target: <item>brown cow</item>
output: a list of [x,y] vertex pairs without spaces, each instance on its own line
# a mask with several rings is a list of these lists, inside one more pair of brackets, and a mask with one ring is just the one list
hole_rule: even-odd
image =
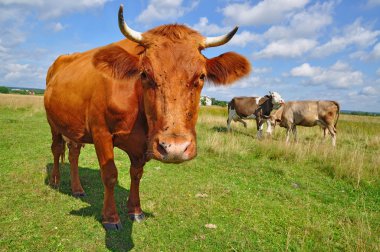
[[320,100],[318,101],[291,101],[287,102],[279,109],[280,113],[282,112],[280,121],[278,119],[278,115],[273,115],[273,116],[271,121],[275,120],[279,121],[279,125],[287,129],[287,134],[286,141],[288,144],[290,136],[290,132],[292,131],[296,141],[297,137],[296,125],[311,127],[319,125],[324,129],[324,135],[326,135],[326,131],[328,131],[332,138],[332,143],[334,147],[336,144],[336,126],[339,118],[340,108],[339,103],[335,101],[330,101]]
[[118,147],[127,153],[131,162],[130,172],[131,182],[129,198],[127,204],[129,216],[133,220],[140,221],[145,217],[140,206],[139,185],[145,163],[151,158],[168,163],[179,163],[194,158],[197,154],[195,125],[198,115],[200,94],[206,78],[216,84],[226,85],[248,74],[251,68],[248,60],[239,54],[228,52],[214,58],[209,59],[200,53],[205,48],[223,45],[229,41],[237,31],[237,26],[229,34],[218,37],[204,37],[197,32],[183,25],[163,25],[142,33],[133,30],[124,22],[122,5],[119,11],[119,27],[127,39],[82,53],[60,56],[49,69],[47,76],[47,85],[44,101],[46,111],[52,134],[52,150],[54,158],[54,164],[50,180],[52,185],[58,185],[60,177],[59,172],[59,157],[63,150],[63,136],[78,144],[69,146],[72,150],[69,155],[72,177],[72,193],[80,195],[84,193],[78,174],[78,159],[82,143],[94,143],[101,171],[101,175],[105,190],[102,214],[105,229],[117,229],[121,227],[114,199],[114,187],[117,182],[118,173],[114,161],[114,147]]
[[257,128],[257,137],[259,140],[262,136],[263,125],[266,120],[267,122],[267,132],[270,136],[271,132],[271,124],[267,120],[272,110],[276,109],[284,103],[284,101],[279,93],[270,91],[268,96],[267,94],[263,97],[234,97],[228,104],[228,109],[227,130],[230,131],[230,125],[232,120],[236,122],[237,121],[243,123],[244,127],[248,127],[246,123],[243,119],[255,119]]

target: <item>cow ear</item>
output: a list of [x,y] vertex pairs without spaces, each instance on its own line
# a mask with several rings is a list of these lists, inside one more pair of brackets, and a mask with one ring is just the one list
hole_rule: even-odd
[[138,57],[135,56],[129,53],[122,48],[114,45],[110,45],[102,49],[95,53],[92,60],[93,65],[99,70],[109,76],[113,78],[120,79],[124,79],[132,76],[138,74],[139,70],[138,65],[139,61]]
[[248,60],[244,57],[236,53],[232,52],[228,52],[214,58],[207,59],[206,65],[207,73],[207,78],[216,84],[222,84],[227,85],[249,74],[251,70],[251,66]]

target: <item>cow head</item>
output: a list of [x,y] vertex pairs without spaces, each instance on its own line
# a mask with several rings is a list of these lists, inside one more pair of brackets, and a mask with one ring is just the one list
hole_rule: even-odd
[[273,107],[273,109],[277,109],[280,108],[281,105],[285,103],[280,94],[279,93],[270,91],[269,94],[270,98],[271,96]]
[[113,75],[120,78],[129,77],[136,77],[142,86],[144,109],[148,125],[148,157],[165,162],[177,163],[191,159],[197,155],[195,126],[198,115],[200,95],[202,89],[207,79],[217,85],[227,85],[249,73],[251,69],[249,61],[244,57],[231,51],[214,58],[208,59],[201,52],[204,48],[222,45],[228,42],[237,31],[237,27],[226,35],[218,37],[204,37],[197,32],[183,25],[163,25],[142,33],[132,30],[125,22],[123,16],[123,6],[121,5],[119,11],[119,27],[125,37],[137,43],[137,47],[141,48],[139,55],[133,55],[120,48],[114,51],[114,59],[111,59],[108,52],[104,60],[109,62],[110,67],[123,70]]

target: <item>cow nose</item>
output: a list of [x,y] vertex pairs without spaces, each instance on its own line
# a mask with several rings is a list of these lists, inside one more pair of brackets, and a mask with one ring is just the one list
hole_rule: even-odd
[[191,140],[185,139],[179,139],[173,138],[175,139],[159,139],[157,147],[157,151],[161,154],[162,160],[166,162],[180,162],[191,159],[194,155],[193,153],[194,151],[194,144]]

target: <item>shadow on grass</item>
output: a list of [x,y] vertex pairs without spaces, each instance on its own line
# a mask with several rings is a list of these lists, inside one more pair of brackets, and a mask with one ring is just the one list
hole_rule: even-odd
[[[100,172],[101,171],[83,167],[79,167],[79,171],[82,185],[87,195],[78,199],[90,205],[78,210],[72,210],[70,214],[78,216],[88,217],[89,216],[93,217],[101,223],[102,221],[101,213],[103,205],[103,185],[101,179]],[[129,191],[118,184],[115,187],[115,200],[117,204],[117,208],[123,228],[118,231],[105,231],[105,246],[111,251],[130,251],[134,246],[134,245],[131,235],[132,234],[133,222],[128,219],[127,200],[129,195]],[[70,165],[68,164],[60,165],[61,180],[59,188],[59,192],[71,196],[70,175]],[[47,171],[47,176],[45,179],[45,184],[49,186],[49,180],[53,164],[50,163],[46,165]],[[153,215],[144,212],[145,216],[149,217]]]
[[[229,133],[230,133],[227,129],[227,127],[221,126],[215,126],[210,129],[216,132]],[[238,134],[254,138],[256,138],[256,135],[254,134],[252,135],[245,132],[244,132],[237,130],[232,130],[231,133],[233,132],[234,134]]]

